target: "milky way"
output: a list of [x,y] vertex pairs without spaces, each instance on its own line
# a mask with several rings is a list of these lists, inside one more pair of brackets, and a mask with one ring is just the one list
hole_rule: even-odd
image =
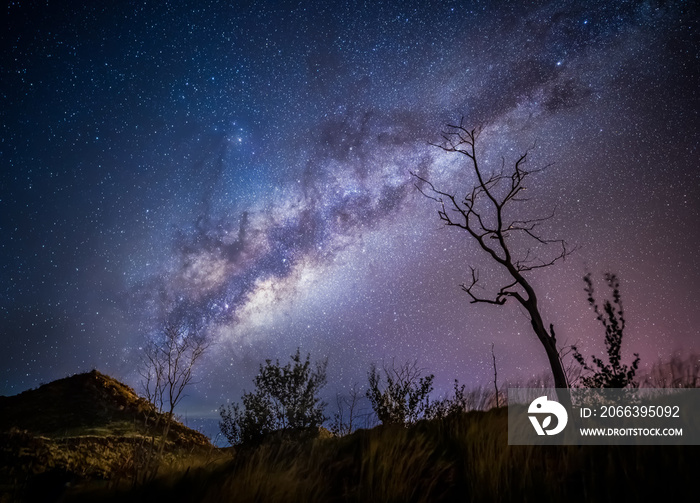
[[472,306],[459,286],[477,266],[487,286],[497,273],[464,233],[440,225],[435,206],[415,189],[411,170],[459,194],[473,183],[463,161],[432,146],[447,122],[484,126],[478,153],[487,171],[510,165],[528,148],[531,168],[552,165],[529,182],[527,215],[556,214],[541,231],[578,247],[564,263],[531,273],[547,320],[556,326],[559,341],[600,355],[604,339],[583,293],[583,274],[613,271],[621,278],[628,323],[623,357],[640,351],[643,366],[676,352],[698,351],[700,315],[693,295],[700,281],[698,258],[700,198],[698,167],[698,10],[684,2],[539,2],[528,7],[485,2],[302,3],[120,2],[115,6],[9,3],[3,35],[0,226],[2,230],[1,393],[12,394],[65,375],[97,368],[138,387],[136,367],[143,339],[168,319],[186,319],[213,341],[184,407],[193,415],[204,415],[248,387],[260,361],[290,356],[296,348],[329,361],[329,394],[365,380],[370,362],[414,360],[435,375],[439,393],[455,378],[474,386],[490,380],[492,342],[504,381],[527,378],[547,370],[546,357],[517,306]]

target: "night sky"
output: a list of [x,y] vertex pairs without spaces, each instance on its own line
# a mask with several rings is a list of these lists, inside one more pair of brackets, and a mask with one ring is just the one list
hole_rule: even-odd
[[8,2],[2,30],[0,165],[0,394],[11,395],[70,374],[97,369],[138,388],[137,364],[144,338],[170,317],[195,322],[213,343],[179,412],[201,417],[248,388],[259,364],[267,358],[287,359],[298,347],[316,359],[328,357],[328,395],[365,381],[370,362],[413,360],[436,376],[436,392],[446,392],[455,378],[472,387],[492,380],[491,343],[498,359],[499,381],[525,379],[548,371],[545,354],[518,305],[472,305],[458,285],[469,279],[469,265],[478,266],[486,291],[495,272],[486,256],[460,230],[442,226],[434,203],[417,192],[409,171],[417,171],[440,186],[462,194],[474,183],[463,160],[433,147],[447,122],[484,126],[477,150],[487,171],[510,165],[531,145],[528,167],[553,166],[530,179],[526,215],[556,214],[541,230],[578,248],[565,262],[531,273],[547,323],[553,323],[561,344],[577,343],[584,354],[603,356],[603,331],[586,302],[582,277],[590,270],[601,298],[607,293],[601,276],[608,271],[619,274],[628,323],[623,348],[623,363],[639,351],[645,368],[660,358],[700,351],[698,293],[700,282],[700,223],[698,10],[688,2],[627,2],[606,0],[586,2],[306,2]]

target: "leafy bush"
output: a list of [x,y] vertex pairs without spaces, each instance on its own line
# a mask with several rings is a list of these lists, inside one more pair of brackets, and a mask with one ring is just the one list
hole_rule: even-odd
[[255,392],[244,392],[242,399],[242,408],[238,403],[227,406],[222,405],[220,409],[221,420],[219,424],[222,433],[232,445],[259,441],[266,435],[276,430],[317,428],[325,421],[324,412],[325,404],[318,396],[318,392],[326,383],[326,360],[319,362],[312,368],[309,354],[303,362],[298,348],[296,354],[291,357],[291,361],[282,367],[278,359],[275,363],[268,359],[264,366],[260,364],[260,373],[254,378]]
[[369,388],[366,392],[366,397],[370,400],[372,407],[378,418],[384,424],[412,424],[423,417],[430,409],[429,395],[433,388],[434,375],[421,376],[422,372],[414,361],[397,366],[392,362],[392,366],[383,368],[384,379],[387,384],[383,384],[382,376],[374,363],[368,374]]
[[594,356],[591,357],[596,369],[588,365],[576,346],[572,346],[574,358],[589,375],[583,375],[580,379],[580,383],[583,387],[594,388],[612,388],[637,387],[638,383],[634,379],[640,360],[638,352],[634,354],[635,358],[630,367],[621,363],[621,347],[625,322],[624,314],[617,276],[611,273],[605,274],[605,279],[612,292],[613,301],[605,300],[602,311],[593,296],[594,291],[590,273],[583,278],[586,284],[585,291],[588,295],[588,302],[594,310],[598,321],[604,326],[606,334],[605,343],[609,364],[605,364],[601,359]]

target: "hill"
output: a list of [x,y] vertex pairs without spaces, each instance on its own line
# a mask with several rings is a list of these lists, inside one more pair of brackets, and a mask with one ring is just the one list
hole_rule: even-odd
[[508,446],[507,408],[459,413],[405,427],[398,425],[382,425],[341,437],[318,435],[299,438],[282,434],[272,435],[260,444],[218,451],[210,445],[195,449],[197,434],[181,425],[174,428],[181,432],[169,439],[165,455],[152,470],[155,438],[140,428],[139,414],[153,410],[128,387],[96,371],[63,379],[21,394],[0,399],[0,425],[15,429],[0,434],[0,501],[123,502],[184,501],[197,502],[357,502],[482,502],[501,501],[634,502],[651,500],[697,501],[695,481],[700,468],[697,446]]
[[542,446],[508,445],[507,408],[454,414],[446,418],[420,422],[412,426],[381,425],[369,430],[360,430],[343,437],[320,437],[296,440],[277,435],[258,445],[236,450],[228,461],[200,469],[182,470],[125,490],[72,493],[66,501],[85,503],[180,501],[203,503],[229,501],[237,502],[332,503],[368,502],[461,503],[544,501],[618,503],[648,501],[697,501],[696,481],[700,463],[695,446]]
[[[10,397],[0,396],[0,432],[7,432],[13,429],[29,432],[33,435],[56,439],[61,438],[89,436],[136,436],[153,434],[152,424],[159,418],[163,418],[148,401],[138,396],[132,388],[94,369],[90,372],[66,377]],[[210,442],[206,436],[188,428],[176,421],[172,426],[169,439],[178,444],[207,446]],[[146,417],[150,418],[147,425]]]
[[88,481],[134,482],[164,469],[178,465],[185,460],[190,465],[196,465],[200,459],[208,458],[215,449],[206,436],[183,425],[177,421],[172,422],[168,436],[163,445],[163,455],[159,456],[165,415],[157,412],[151,403],[140,397],[128,386],[94,369],[90,372],[66,377],[10,397],[0,396],[0,501],[56,501],[68,487],[80,485]]

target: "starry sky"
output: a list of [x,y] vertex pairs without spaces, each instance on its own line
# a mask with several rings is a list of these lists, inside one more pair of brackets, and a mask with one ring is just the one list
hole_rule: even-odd
[[473,179],[463,161],[432,146],[448,122],[484,126],[477,148],[482,167],[490,172],[512,164],[528,147],[530,168],[552,165],[528,181],[529,203],[516,210],[530,216],[556,213],[540,231],[577,247],[564,263],[530,273],[547,322],[554,324],[560,344],[577,344],[585,354],[604,354],[603,333],[586,301],[582,277],[590,270],[601,298],[607,293],[601,276],[608,271],[619,274],[627,321],[622,361],[639,351],[644,368],[660,358],[699,350],[700,220],[698,10],[691,2],[601,1],[505,2],[409,1],[395,2],[201,2],[7,2],[3,21],[0,108],[0,394],[11,395],[54,379],[96,368],[138,388],[137,364],[144,339],[168,318],[187,319],[213,342],[179,413],[204,416],[226,400],[237,400],[265,358],[287,359],[298,347],[314,359],[328,358],[328,394],[364,383],[371,362],[415,360],[434,375],[437,392],[446,391],[455,378],[471,386],[490,384],[492,343],[503,383],[547,372],[546,357],[523,312],[511,301],[504,306],[471,305],[459,286],[477,266],[487,295],[499,273],[462,231],[441,225],[435,204],[415,190],[411,170],[460,195],[470,189]]

